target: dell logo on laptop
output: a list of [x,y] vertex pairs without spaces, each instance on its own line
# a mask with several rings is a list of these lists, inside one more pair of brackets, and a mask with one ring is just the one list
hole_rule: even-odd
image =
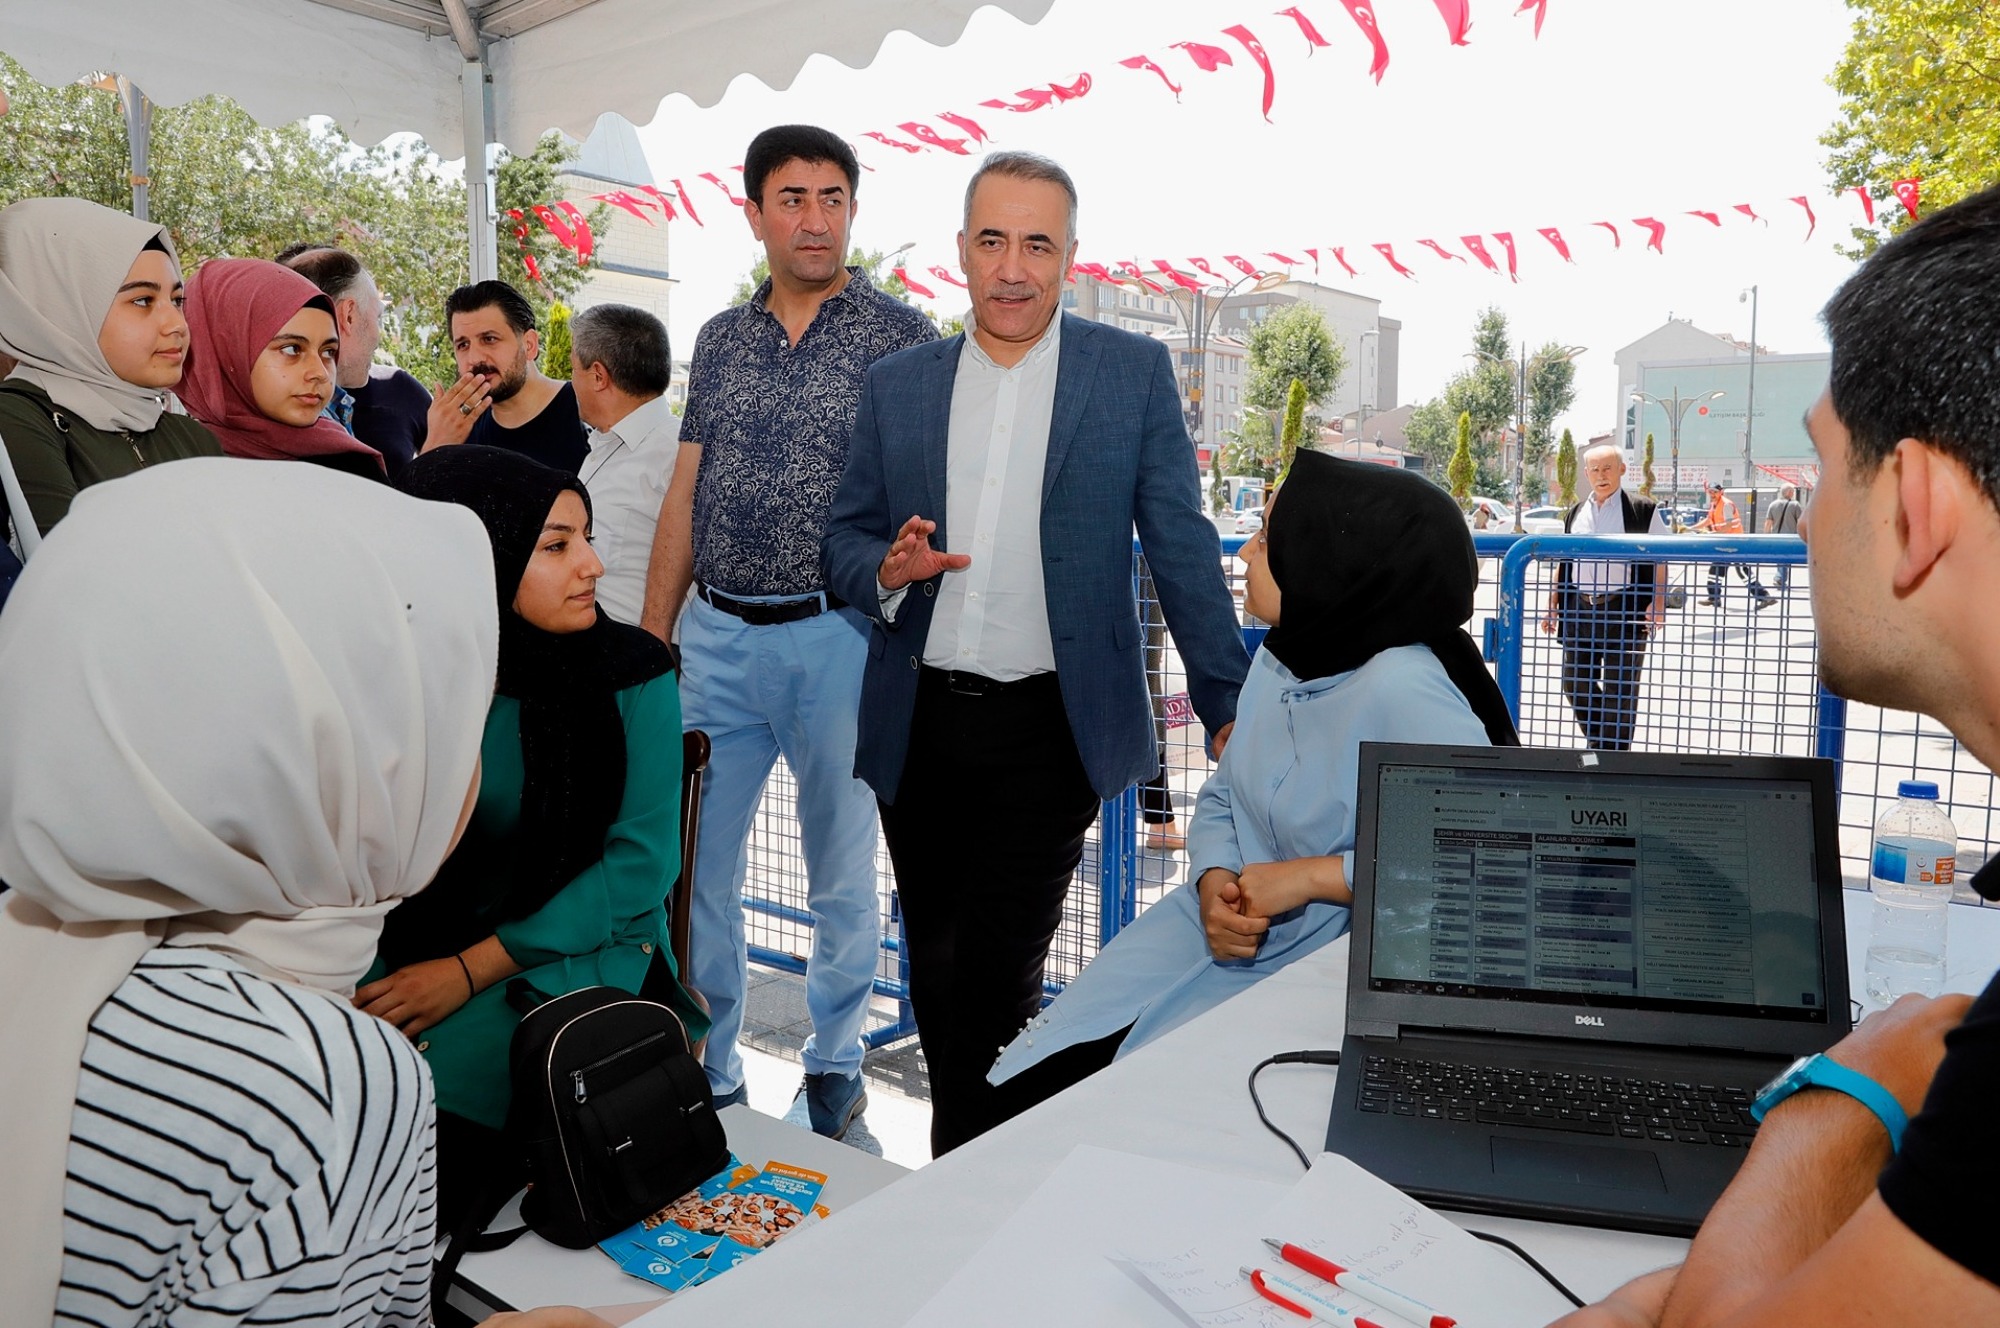
[[1604,1023],[1602,1017],[1588,1014],[1576,1014],[1574,1018],[1575,1024],[1580,1026],[1603,1027]]

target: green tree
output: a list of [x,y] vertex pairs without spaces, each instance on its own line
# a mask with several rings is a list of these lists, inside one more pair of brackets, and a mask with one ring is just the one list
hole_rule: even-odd
[[[172,236],[187,272],[213,256],[269,256],[298,241],[333,243],[349,249],[371,270],[385,296],[384,355],[432,384],[456,375],[441,319],[444,296],[465,280],[470,264],[463,184],[425,145],[408,141],[362,149],[330,123],[306,121],[267,128],[227,98],[210,96],[152,112],[149,212]],[[0,78],[12,105],[0,128],[0,206],[28,196],[72,195],[125,211],[131,206],[125,121],[115,94],[87,84],[40,85],[10,58],[0,54]],[[539,311],[572,294],[590,275],[544,228],[531,220],[521,241],[503,228],[499,244],[500,276],[522,290]],[[576,149],[551,132],[528,154],[501,160],[497,195],[502,211],[550,202],[560,194],[556,178]],[[608,209],[599,206],[585,214],[600,245],[609,228]],[[523,254],[532,255],[543,277],[529,279]]]
[[1561,435],[1556,462],[1556,472],[1559,488],[1559,504],[1565,508],[1575,505],[1578,500],[1576,485],[1578,470],[1578,458],[1571,431],[1566,428]]
[[1496,467],[1501,437],[1516,407],[1513,362],[1509,357],[1507,317],[1495,306],[1481,312],[1474,324],[1469,364],[1450,379],[1439,396],[1414,408],[1405,432],[1409,445],[1425,456],[1432,474],[1443,473],[1456,449],[1456,424],[1461,414],[1471,418],[1475,464]]
[[1530,356],[1527,379],[1528,430],[1525,455],[1529,466],[1539,469],[1545,465],[1550,453],[1554,420],[1575,403],[1575,365],[1567,347],[1551,340]]
[[1285,410],[1293,381],[1303,384],[1308,412],[1304,420],[1305,436],[1316,437],[1321,423],[1313,408],[1331,396],[1344,376],[1344,351],[1333,339],[1321,311],[1303,302],[1282,307],[1250,329],[1246,346],[1248,370],[1244,399],[1249,405],[1270,411]]
[[[856,245],[848,255],[847,266],[858,266],[874,276],[879,289],[899,300],[914,305],[906,286],[893,270],[885,274],[879,272],[879,265],[885,260],[885,251],[862,249]],[[761,253],[747,275],[739,281],[730,301],[731,308],[748,303],[770,274],[768,258]]]
[[1645,437],[1641,471],[1642,479],[1641,493],[1648,498],[1653,497],[1656,480],[1654,460],[1655,456],[1654,435],[1650,430]]
[[572,315],[568,305],[556,303],[551,306],[546,322],[545,336],[542,341],[541,359],[543,372],[553,378],[568,380],[571,376],[573,345],[571,322]]
[[1289,385],[1284,413],[1276,480],[1281,484],[1289,473],[1304,431],[1306,389],[1303,383],[1295,377]]
[[1473,450],[1473,422],[1469,412],[1461,412],[1458,422],[1456,443],[1446,471],[1450,491],[1462,508],[1467,506],[1476,476],[1476,466]]
[[[1884,206],[1889,232],[1907,225],[1907,215],[1889,192],[1890,180],[1921,176],[1924,210],[1934,210],[1977,191],[1992,179],[1995,143],[2000,141],[2000,25],[1988,0],[1847,0],[1853,19],[1849,42],[1829,81],[1842,99],[1838,119],[1819,140],[1829,149],[1828,170],[1835,188],[1867,187]],[[1872,252],[1882,237],[1878,230],[1855,227],[1844,253],[1856,259]]]
[[1269,484],[1275,479],[1280,440],[1273,425],[1273,414],[1262,409],[1244,412],[1241,424],[1233,434],[1226,435],[1221,450],[1221,461],[1226,475],[1255,477]]

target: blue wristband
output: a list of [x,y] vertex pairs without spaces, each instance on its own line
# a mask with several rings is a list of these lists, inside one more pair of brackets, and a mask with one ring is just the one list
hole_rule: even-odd
[[1881,1121],[1888,1133],[1893,1152],[1898,1152],[1909,1119],[1896,1097],[1875,1080],[1822,1054],[1800,1059],[1760,1091],[1751,1108],[1751,1117],[1761,1123],[1772,1108],[1806,1087],[1822,1087],[1845,1093],[1866,1107]]

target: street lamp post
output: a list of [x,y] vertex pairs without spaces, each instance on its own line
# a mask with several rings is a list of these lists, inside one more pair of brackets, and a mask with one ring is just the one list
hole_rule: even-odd
[[[1517,379],[1516,443],[1515,472],[1513,491],[1514,531],[1520,534],[1524,529],[1523,521],[1525,478],[1525,451],[1527,439],[1525,404],[1530,363],[1523,338],[1518,358],[1511,363],[1486,351],[1471,351],[1472,356],[1501,366],[1514,372]],[[1587,351],[1585,346],[1567,346],[1537,353],[1533,363],[1537,366],[1553,362],[1566,362]]]
[[1748,501],[1749,519],[1748,530],[1754,534],[1757,529],[1757,491],[1752,446],[1752,436],[1754,424],[1754,387],[1757,344],[1758,288],[1755,284],[1739,295],[1739,304],[1747,299],[1751,306],[1751,323],[1743,453],[1746,471],[1746,482],[1749,487]]
[[891,252],[878,258],[869,268],[870,284],[879,284],[879,274],[885,267],[893,273],[898,258],[915,247],[915,242],[906,242]]
[[1356,343],[1357,372],[1361,378],[1358,387],[1358,415],[1355,432],[1355,455],[1359,458],[1362,438],[1369,412],[1373,404],[1366,401],[1366,396],[1372,394],[1373,387],[1366,372],[1364,350],[1368,337],[1377,338],[1377,351],[1379,364],[1379,328],[1369,328],[1359,332]]
[[1635,402],[1646,402],[1660,407],[1667,416],[1670,433],[1670,462],[1674,472],[1671,502],[1677,524],[1680,516],[1678,451],[1681,423],[1688,408],[1700,402],[1718,399],[1726,394],[1719,390],[1683,398],[1675,385],[1671,399],[1662,399],[1642,391],[1635,391],[1630,399]]
[[[1227,286],[1199,287],[1191,291],[1181,286],[1168,293],[1168,301],[1187,329],[1189,344],[1182,379],[1186,416],[1191,440],[1198,452],[1206,445],[1205,374],[1208,337],[1227,300],[1250,282],[1250,292],[1269,291],[1290,279],[1284,273],[1266,272],[1246,275]],[[1133,277],[1117,279],[1117,284],[1144,290],[1144,286]],[[1208,305],[1214,295],[1212,310]]]

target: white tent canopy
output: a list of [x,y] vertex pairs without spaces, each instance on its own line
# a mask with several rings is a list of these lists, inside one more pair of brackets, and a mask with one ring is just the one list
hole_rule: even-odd
[[102,70],[124,75],[156,104],[175,105],[208,93],[227,94],[265,124],[328,115],[358,142],[372,143],[396,132],[416,132],[445,158],[466,155],[475,278],[496,271],[490,173],[473,168],[485,143],[526,151],[550,127],[582,139],[603,111],[649,122],[663,97],[677,92],[711,106],[742,73],[783,89],[810,55],[822,53],[858,68],[873,59],[890,30],[905,30],[938,46],[956,41],[974,11],[992,5],[1031,23],[1044,17],[1054,0],[182,0],[163,8],[156,0],[0,0],[0,46],[39,80],[54,84]]

